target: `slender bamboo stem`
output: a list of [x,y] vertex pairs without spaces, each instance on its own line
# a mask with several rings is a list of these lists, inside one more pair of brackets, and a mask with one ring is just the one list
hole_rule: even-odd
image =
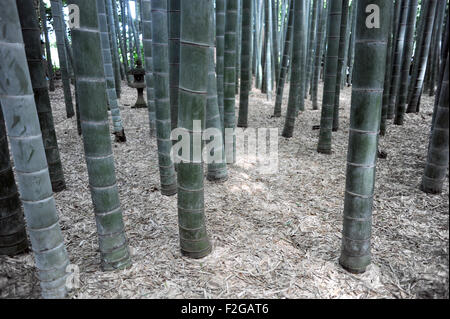
[[117,98],[120,98],[121,92],[121,82],[120,65],[117,42],[116,30],[115,28],[114,17],[111,0],[104,0],[105,2],[108,31],[110,45],[111,55],[113,62],[114,75],[115,85],[116,94]]
[[252,1],[243,1],[242,20],[242,34],[241,57],[241,77],[240,100],[238,122],[237,127],[248,127],[248,107],[249,95],[251,88],[251,54],[250,54],[252,42],[251,41],[252,11]]
[[28,249],[27,235],[25,229],[25,223],[18,192],[10,159],[6,130],[4,122],[3,113],[0,104],[0,178],[2,182],[0,184],[0,255],[4,255],[13,256],[22,253]]
[[106,82],[104,70],[101,43],[102,38],[99,26],[99,18],[97,4],[105,6],[103,1],[97,3],[91,0],[69,0],[68,3],[78,5],[80,12],[80,27],[71,29],[72,33],[75,69],[77,80],[78,95],[85,156],[89,179],[89,186],[93,203],[98,237],[101,265],[102,270],[107,271],[126,268],[131,265],[131,261],[118,191],[115,171],[114,158],[112,150],[107,111]]
[[147,94],[147,104],[149,116],[150,136],[154,136],[156,133],[156,124],[155,105],[154,78],[153,69],[152,46],[152,23],[151,4],[151,0],[142,0],[142,10],[143,14],[142,18],[143,40],[145,65],[145,72],[146,70],[145,78]]
[[25,6],[25,1],[4,0],[0,16],[0,48],[0,100],[10,144],[21,199],[36,266],[43,298],[62,298],[66,296],[66,271],[69,261],[59,223],[59,219],[55,205],[40,127],[22,37],[17,5]]
[[[201,134],[204,127],[204,112],[207,105],[209,56],[210,52],[210,38],[209,29],[212,23],[209,18],[211,2],[202,0],[181,1],[180,63],[179,97],[180,101],[179,108],[178,127],[187,131],[191,141]],[[178,165],[178,216],[181,254],[193,258],[201,258],[209,254],[212,248],[206,228],[205,219],[203,172],[203,160],[201,155],[196,156],[193,151],[187,162],[181,161]],[[195,122],[201,123],[197,128]],[[234,84],[234,76],[232,79]]]
[[[237,23],[237,1],[226,1],[226,8],[225,38],[224,53],[224,123],[225,133],[227,133],[227,129],[233,134],[236,125],[235,120],[235,83],[236,61],[236,43],[237,39],[236,35]],[[225,149],[228,163],[235,163],[235,155],[236,145],[234,136],[231,138],[227,138],[227,134],[225,136]]]
[[209,19],[209,40],[208,71],[208,88],[206,110],[206,116],[205,125],[206,129],[214,129],[216,133],[218,132],[221,134],[216,134],[206,142],[214,147],[212,154],[207,148],[207,156],[210,155],[212,159],[215,159],[216,151],[221,153],[220,161],[208,161],[207,179],[215,182],[225,181],[228,177],[223,137],[223,127],[221,121],[218,105],[216,70],[216,67],[214,63],[215,50],[214,42],[215,36],[214,13],[214,8],[212,4],[209,7],[210,12]]
[[320,8],[318,30],[316,41],[315,53],[314,60],[314,70],[312,78],[311,90],[312,106],[313,110],[318,110],[318,87],[321,70],[321,65],[322,59],[321,52],[322,54],[322,49],[324,30],[326,22],[326,12],[323,6],[323,0],[320,0]]
[[271,0],[272,8],[271,16],[272,18],[272,32],[273,56],[273,60],[275,72],[275,77],[274,79],[276,84],[278,83],[278,79],[280,72],[280,60],[279,49],[278,32],[279,22],[278,24],[279,8],[278,1],[272,0]]
[[[355,43],[355,61],[351,103],[349,136],[347,162],[346,186],[344,208],[341,254],[339,261],[343,268],[353,273],[363,273],[371,261],[371,236],[372,214],[377,154],[378,134],[380,124],[383,87],[383,82],[385,75],[385,68],[379,66],[385,63],[386,58],[390,16],[392,12],[392,2],[383,0],[359,0],[357,8],[357,23]],[[366,21],[370,14],[375,14],[374,19],[379,19],[379,27],[366,28]],[[380,10],[377,15],[376,10]]]
[[342,0],[342,10],[340,28],[340,33],[338,53],[338,61],[336,77],[335,95],[334,100],[333,122],[333,126],[332,131],[337,131],[339,128],[339,116],[340,98],[341,84],[342,74],[342,70],[344,66],[344,56],[346,49],[346,45],[345,40],[347,31],[348,13],[348,6],[349,0]]
[[216,63],[217,85],[218,104],[220,116],[222,127],[224,127],[224,63],[225,27],[225,4],[226,0],[216,0]]
[[304,23],[303,0],[294,0],[294,13],[293,38],[292,67],[292,71],[289,95],[285,121],[282,136],[288,138],[292,137],[297,113],[298,99],[303,100],[303,98],[300,84],[302,71],[305,67],[302,59],[302,51],[304,48],[304,29]]
[[408,15],[406,28],[405,41],[405,45],[402,59],[400,79],[400,86],[399,88],[395,106],[395,113],[394,124],[399,125],[403,125],[406,108],[410,68],[413,45],[414,33],[416,19],[416,15],[418,0],[410,0],[408,11]]
[[176,195],[177,190],[177,184],[174,166],[170,153],[172,145],[171,136],[171,117],[170,113],[169,82],[169,62],[168,33],[167,0],[152,0],[152,5],[151,9],[152,17],[152,51],[155,98],[156,129],[158,145],[158,157],[160,172],[161,194],[168,196]]
[[111,116],[113,124],[115,138],[116,142],[125,142],[126,138],[122,122],[115,86],[115,80],[113,63],[108,32],[106,9],[104,0],[97,0],[97,8],[101,41],[101,51],[103,59],[103,65],[106,82],[106,91],[108,104],[111,111]]
[[278,77],[277,92],[274,110],[274,117],[281,117],[281,107],[282,105],[284,88],[286,80],[290,58],[291,48],[292,46],[291,41],[293,34],[294,10],[294,0],[290,0],[288,20],[285,40],[284,44],[283,57],[280,71],[280,75]]
[[60,192],[66,188],[54,124],[44,67],[42,61],[42,57],[39,25],[35,13],[33,5],[33,0],[23,0],[27,5],[21,2],[18,6],[22,30],[22,36],[25,44],[28,67],[32,75],[31,79],[34,96],[43,139],[47,162],[53,191]]
[[65,46],[65,29],[62,10],[62,5],[61,0],[51,0],[51,8],[53,20],[53,25],[56,37],[59,60],[61,75],[63,86],[63,90],[66,109],[66,115],[68,119],[75,115],[74,111],[71,92],[69,75],[67,67],[67,54]]
[[340,31],[342,8],[342,1],[337,1],[335,0],[330,2],[330,7],[328,12],[329,18],[327,37],[327,41],[326,64],[324,74],[324,82],[322,106],[321,114],[319,140],[317,151],[320,153],[331,154],[332,144],[332,134],[334,107],[334,103],[336,94],[336,77],[338,73],[338,56],[340,37]]
[[45,41],[46,55],[47,65],[47,69],[49,80],[49,88],[50,92],[55,90],[53,65],[52,60],[50,46],[50,42],[48,34],[47,20],[46,11],[46,7],[43,1],[44,0],[40,0],[40,12],[42,27],[44,35]]
[[313,69],[314,53],[315,48],[316,36],[318,32],[317,27],[318,29],[318,20],[320,0],[312,0],[312,6],[311,21],[308,39],[308,50],[307,61],[306,80],[305,85],[306,83],[306,89],[305,87],[306,92],[309,92],[310,84],[312,76]]
[[437,194],[442,192],[444,181],[445,181],[449,162],[449,66],[450,62],[448,53],[447,53],[445,70],[440,92],[439,104],[435,111],[436,113],[434,127],[430,139],[426,166],[422,177],[421,190],[427,193]]
[[[352,22],[350,39],[349,44],[348,61],[349,73],[347,81],[347,85],[350,86],[352,82],[353,68],[354,61],[355,41],[356,21],[357,1],[352,1]],[[392,43],[393,39],[391,39]]]
[[430,47],[435,14],[437,2],[436,0],[431,0],[425,3],[424,20],[423,32],[421,32],[420,38],[422,41],[416,45],[418,45],[418,53],[415,59],[415,70],[412,74],[416,74],[410,84],[411,90],[410,89],[411,95],[406,113],[417,112],[421,93],[422,93],[427,64],[429,56]]
[[171,127],[173,131],[177,126],[178,109],[179,105],[178,98],[179,94],[178,90],[179,86],[179,67],[180,35],[180,0],[168,0],[168,8],[169,30],[169,67],[170,97]]
[[400,80],[401,66],[404,49],[406,29],[407,20],[409,4],[409,0],[396,0],[401,1],[400,8],[399,22],[395,38],[395,45],[393,62],[391,84],[389,102],[387,118],[390,119],[394,118],[395,110],[395,105],[398,94],[400,84]]
[[[415,35],[414,40],[415,44],[413,49],[412,70],[411,76],[409,78],[408,92],[407,99],[407,104],[409,105],[414,85],[411,85],[416,81],[418,74],[419,65],[418,61],[421,54],[422,46],[424,39],[424,31],[426,19],[426,15],[428,11],[428,5],[430,1],[420,3],[420,15],[418,19],[418,23],[417,27],[415,31]],[[408,108],[405,112],[409,113]]]
[[380,131],[380,136],[385,136],[387,128],[387,117],[389,100],[390,86],[392,66],[392,61],[393,53],[392,55],[393,48],[394,34],[394,30],[397,28],[394,24],[394,14],[391,14],[390,27],[388,36],[386,61],[385,68],[385,75],[383,87],[382,110],[381,114]]

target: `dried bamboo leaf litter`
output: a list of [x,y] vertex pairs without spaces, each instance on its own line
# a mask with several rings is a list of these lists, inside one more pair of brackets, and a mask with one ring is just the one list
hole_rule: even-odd
[[[333,153],[329,155],[317,154],[318,130],[310,130],[320,122],[320,111],[313,111],[310,100],[305,100],[305,112],[301,112],[296,121],[293,138],[279,138],[279,172],[275,175],[260,175],[253,164],[229,167],[229,179],[224,183],[205,182],[205,199],[207,223],[213,246],[213,252],[204,259],[194,260],[182,257],[179,250],[176,198],[160,195],[156,140],[149,137],[147,109],[130,109],[137,93],[123,83],[120,104],[124,125],[127,129],[127,143],[113,145],[118,185],[133,262],[131,269],[107,273],[101,272],[95,223],[89,191],[81,138],[77,135],[75,119],[66,119],[62,87],[60,81],[55,92],[50,92],[62,162],[68,189],[55,195],[65,241],[71,262],[80,268],[80,288],[70,293],[73,298],[449,298],[449,187],[447,179],[442,195],[428,195],[418,190],[425,163],[433,100],[423,95],[421,114],[405,114],[405,126],[389,125],[386,137],[380,139],[380,149],[388,153],[387,160],[378,160],[373,219],[373,263],[363,275],[352,275],[343,270],[337,263],[340,249],[351,88],[345,88],[340,95],[341,130],[333,134]],[[32,257],[28,254],[12,258],[0,256],[0,298],[39,298],[40,292]],[[289,89],[286,85],[281,118],[270,118],[274,105],[255,89],[249,94],[249,127],[278,127],[281,134]]]

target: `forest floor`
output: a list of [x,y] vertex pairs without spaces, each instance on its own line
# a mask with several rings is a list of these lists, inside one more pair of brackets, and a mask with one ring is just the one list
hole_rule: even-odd
[[[427,195],[418,189],[425,166],[433,99],[425,95],[422,99],[421,114],[406,115],[405,126],[389,125],[386,137],[380,139],[380,148],[388,153],[387,159],[378,159],[373,218],[372,250],[373,262],[364,274],[352,275],[338,265],[340,250],[351,88],[345,88],[341,95],[340,131],[333,133],[333,153],[329,155],[316,153],[319,130],[312,130],[312,125],[319,125],[320,111],[313,111],[309,99],[297,119],[293,139],[279,138],[279,169],[275,175],[259,174],[255,165],[229,166],[229,179],[223,183],[213,183],[205,180],[205,200],[208,230],[213,244],[213,252],[203,259],[193,260],[181,256],[179,249],[176,196],[166,197],[160,195],[156,140],[149,137],[148,114],[146,109],[130,109],[136,98],[136,91],[123,84],[120,102],[127,142],[123,144],[113,143],[118,184],[133,263],[130,269],[112,272],[101,272],[96,231],[82,142],[77,133],[75,118],[66,120],[61,82],[51,95],[57,134],[68,189],[55,195],[61,225],[71,263],[79,266],[80,286],[69,294],[74,298],[449,298],[449,187],[447,178],[442,195]],[[40,290],[31,253],[13,257],[0,257],[0,298],[39,298]],[[289,88],[285,88],[282,118],[272,118],[274,101],[269,101],[256,88],[250,93],[249,127],[278,128],[281,136]]]

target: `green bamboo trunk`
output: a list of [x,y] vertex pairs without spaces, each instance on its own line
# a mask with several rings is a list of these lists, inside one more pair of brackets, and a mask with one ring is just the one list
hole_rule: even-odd
[[152,50],[152,27],[151,4],[151,0],[142,0],[142,6],[143,18],[142,16],[143,41],[145,61],[144,65],[146,72],[145,76],[147,95],[147,104],[149,116],[150,135],[153,136],[156,134],[155,112],[154,83],[153,65]]
[[436,42],[436,35],[437,21],[439,13],[438,14],[439,8],[439,3],[438,3],[436,12],[435,13],[435,19],[434,17],[435,22],[433,28],[430,52],[429,51],[430,56],[427,63],[427,71],[425,75],[424,90],[426,92],[430,91],[432,72],[433,74],[433,61],[435,57],[435,50],[432,48],[435,48]]
[[[279,45],[280,50],[284,47],[283,46],[285,40],[287,21],[286,21],[288,16],[289,10],[289,4],[291,0],[282,0],[281,3],[281,18],[278,24],[279,26],[279,33],[278,37]],[[280,51],[280,60],[281,58],[282,60],[283,53],[284,52]]]
[[[432,121],[431,130],[432,130],[434,126],[435,114],[437,113],[436,110],[439,104],[440,93],[442,82],[443,84],[444,71],[445,70],[441,69],[439,75],[439,80],[434,105]],[[447,14],[446,28],[444,36],[443,51],[442,53],[446,53],[449,49],[448,45],[449,31],[450,33],[449,26],[449,17]],[[442,55],[442,64],[446,63],[446,58],[448,57],[444,55],[443,57]],[[417,111],[418,113],[420,104],[418,104]]]
[[113,0],[105,0],[105,5],[106,13],[109,38],[111,54],[113,61],[114,74],[115,86],[116,94],[117,98],[120,98],[121,92],[121,79],[120,68],[119,53],[117,43],[116,28],[115,30],[114,16],[111,1]]
[[[349,77],[347,85],[350,86],[352,82],[353,67],[354,61],[354,48],[355,44],[354,42],[355,38],[356,24],[356,19],[357,3],[356,1],[352,1],[352,6],[351,4],[352,10],[352,22],[350,39],[348,57]],[[393,40],[391,38],[391,44]]]
[[308,10],[307,12],[308,3],[307,5],[308,0],[303,0],[303,6],[302,10],[303,14],[302,35],[302,42],[303,46],[300,52],[300,58],[302,67],[300,71],[299,92],[297,98],[296,117],[299,111],[305,111],[304,105],[305,91],[306,85],[305,81],[306,75],[306,56],[307,48],[308,40],[307,42],[308,28]]
[[[64,44],[66,49],[67,57],[67,63],[68,71],[70,82],[71,84],[75,85],[75,81],[74,80],[75,78],[73,68],[73,58],[71,46],[66,32],[64,35]],[[63,30],[66,30],[66,26],[64,20],[63,21]]]
[[225,149],[228,163],[235,163],[235,149],[236,151],[235,137],[230,135],[234,132],[236,124],[235,117],[235,84],[236,62],[236,43],[237,39],[236,35],[237,25],[237,1],[226,1],[226,8],[225,38],[224,49],[224,128],[226,133],[228,128],[229,134],[225,134]]
[[437,7],[437,9],[435,13],[435,24],[434,22],[432,37],[430,51],[430,57],[427,63],[427,71],[425,77],[425,85],[424,90],[426,93],[427,91],[429,96],[433,96],[433,92],[434,88],[432,88],[432,82],[434,82],[434,66],[434,61],[436,58],[436,41],[437,41],[436,37],[438,27],[439,11],[440,4],[438,2]]
[[[440,55],[441,59],[441,64],[442,66],[444,62],[445,64],[446,55],[445,57],[446,50],[448,50],[449,23],[449,5],[446,6],[445,19],[445,23],[443,27],[442,34],[442,43]],[[441,83],[440,80],[439,83]]]
[[69,263],[63,237],[61,232],[50,180],[34,97],[25,53],[16,1],[12,0],[4,0],[0,16],[0,57],[0,102],[4,116],[17,178],[18,185],[25,216],[28,234],[30,239],[43,298],[63,298],[66,294],[66,268]]
[[[130,69],[130,61],[128,58],[128,51],[127,30],[127,22],[128,20],[126,15],[125,6],[124,0],[120,0],[121,16],[122,29],[123,49],[123,61],[124,65],[126,65],[125,69],[127,73],[126,78],[128,84],[130,84],[131,83],[132,75],[128,74],[128,70]],[[131,64],[131,68],[135,68],[133,64]]]
[[242,20],[242,34],[241,57],[241,67],[240,96],[240,100],[238,122],[237,127],[248,127],[248,109],[249,95],[251,88],[251,69],[250,71],[251,63],[251,49],[252,41],[251,43],[252,20],[252,1],[243,1]]
[[180,0],[168,0],[168,8],[169,30],[169,69],[170,73],[169,77],[170,87],[170,102],[171,126],[172,130],[177,127],[178,107],[178,99],[179,73],[180,47]]
[[22,253],[28,249],[27,235],[25,229],[25,223],[18,192],[13,172],[8,145],[6,130],[4,122],[3,113],[0,106],[0,180],[2,181],[0,184],[0,255],[4,255],[13,256]]
[[447,178],[447,172],[449,161],[449,62],[449,56],[447,51],[446,63],[444,75],[441,87],[438,107],[435,110],[436,113],[435,117],[434,126],[430,139],[426,166],[422,177],[421,190],[427,193],[436,194],[442,192],[445,179]]
[[322,60],[323,58],[323,63],[321,75],[321,79],[324,84],[325,81],[325,72],[327,60],[326,58],[326,54],[328,46],[327,47],[328,33],[330,21],[329,16],[330,6],[330,1],[325,0],[326,4],[325,10],[326,12],[326,23],[324,35],[323,40],[323,50],[321,54]]
[[96,2],[89,0],[70,0],[69,3],[78,5],[80,12],[80,27],[72,29],[73,48],[75,60],[75,68],[79,98],[80,118],[82,127],[84,148],[89,179],[89,183],[96,221],[102,270],[106,271],[128,267],[131,263],[116,180],[114,158],[112,151],[107,110],[107,99],[104,93],[106,89],[106,83],[103,64],[101,44],[102,40],[99,28],[99,22]]
[[60,192],[66,188],[55,130],[50,101],[41,50],[40,31],[39,24],[35,12],[33,4],[33,0],[24,0],[18,3],[19,14],[22,30],[22,35],[25,45],[28,67],[32,76],[31,79],[38,116],[49,170],[53,192]]
[[430,77],[429,96],[435,95],[435,91],[439,77],[439,68],[442,67],[440,62],[441,58],[442,31],[445,9],[446,5],[446,1],[440,1],[438,4],[437,14],[435,26],[436,26],[436,39],[435,44],[433,47],[434,52],[433,55],[434,57],[432,61],[431,68]]
[[416,76],[413,76],[413,80],[410,84],[411,90],[411,94],[407,110],[408,113],[417,112],[419,104],[420,96],[422,94],[426,68],[429,56],[430,46],[436,8],[437,2],[436,0],[431,0],[428,2],[426,2],[426,9],[424,15],[424,21],[423,32],[421,33],[421,37],[422,41],[418,45],[420,46],[418,50],[419,50],[420,54],[417,54],[417,59],[418,60],[414,61],[415,65],[415,69]]
[[389,95],[387,103],[387,119],[393,119],[394,117],[395,110],[393,106],[392,107],[390,101],[391,97],[391,93],[393,88],[393,82],[394,64],[397,53],[397,48],[398,40],[397,42],[398,35],[398,31],[400,27],[400,21],[402,5],[403,0],[395,0],[394,11],[393,15],[392,36],[391,62],[389,73],[390,78],[389,81]]
[[327,2],[327,4],[325,8],[324,9],[324,13],[325,22],[324,35],[322,40],[323,42],[321,46],[322,48],[320,54],[322,60],[323,60],[321,68],[320,77],[323,83],[325,80],[325,72],[327,59],[326,58],[327,43],[328,31],[329,20],[328,17],[329,8],[330,8],[329,2]]
[[332,131],[337,131],[339,128],[339,118],[340,96],[342,75],[342,70],[344,66],[344,57],[346,49],[346,43],[345,41],[347,32],[348,12],[349,7],[348,6],[349,0],[342,0],[342,10],[340,28],[340,35],[338,53],[338,60],[336,78],[335,94],[334,103],[333,120],[333,124]]
[[391,14],[390,27],[388,36],[386,61],[385,68],[385,75],[383,89],[382,107],[380,127],[380,136],[385,136],[387,128],[388,109],[390,90],[390,86],[392,66],[392,56],[394,36],[394,31],[396,27],[394,24],[394,14]]
[[[280,59],[279,50],[278,31],[279,25],[278,21],[279,11],[278,1],[272,0],[271,0],[272,6],[272,10],[271,14],[272,18],[272,33],[273,55],[273,59],[275,74],[275,79],[274,79],[276,84],[278,83],[278,79],[280,72]],[[249,2],[253,2],[248,0],[247,0]]]
[[205,125],[206,129],[213,129],[221,134],[215,135],[205,142],[209,144],[213,140],[219,140],[211,156],[215,156],[216,148],[220,149],[221,155],[221,161],[216,162],[208,161],[207,179],[209,180],[218,182],[226,180],[228,176],[223,139],[223,129],[218,106],[217,83],[214,60],[215,53],[214,52],[215,47],[214,44],[215,35],[214,16],[214,9],[213,5],[208,6],[210,10],[209,21],[209,46],[210,44],[208,60],[208,88],[205,121]]
[[404,49],[407,19],[408,14],[409,2],[412,0],[397,0],[401,1],[400,8],[399,24],[397,29],[397,33],[395,37],[396,41],[395,46],[393,63],[392,70],[391,84],[389,101],[388,112],[388,120],[394,118],[396,101],[398,97],[399,88],[400,84],[401,66]]
[[71,92],[69,75],[67,67],[67,55],[65,45],[65,41],[64,37],[65,31],[64,23],[62,14],[62,5],[61,0],[51,0],[51,8],[53,20],[53,26],[56,38],[58,53],[61,74],[62,80],[66,111],[67,118],[74,116],[74,111]]
[[256,14],[255,24],[256,54],[256,73],[255,71],[256,79],[255,84],[256,88],[262,89],[263,79],[263,68],[261,63],[263,55],[263,29],[264,9],[263,11],[264,5],[264,0],[259,0],[258,4],[255,6]]
[[[108,15],[111,15],[111,17],[108,16],[108,24],[111,26],[109,27],[114,29],[114,33],[116,50],[115,54],[116,58],[116,62],[119,70],[120,92],[121,94],[121,89],[122,81],[124,81],[126,77],[126,71],[125,66],[122,60],[123,54],[123,46],[119,22],[119,18],[116,0],[105,0],[105,3]],[[117,96],[120,98],[120,95]]]
[[[211,2],[202,0],[181,1],[180,63],[179,100],[179,108],[178,127],[187,131],[191,141],[200,135],[205,124],[204,120],[208,91],[208,72],[210,48],[210,39],[209,29],[211,24],[209,19]],[[187,257],[196,258],[201,258],[209,254],[212,248],[206,229],[205,220],[203,173],[203,162],[201,154],[194,155],[195,149],[187,160],[178,163],[178,217],[181,253]],[[200,127],[196,127],[194,121],[200,122]],[[156,4],[160,0],[153,0]]]
[[261,44],[262,42],[261,51],[261,62],[262,74],[261,93],[267,94],[267,86],[268,82],[267,73],[267,62],[266,64],[268,50],[270,51],[270,47],[268,48],[268,40],[269,42],[268,36],[269,30],[268,32],[269,27],[268,10],[268,0],[263,0],[263,5],[261,8],[261,14],[263,17],[261,20],[261,38],[262,36]]
[[117,54],[120,70],[120,75],[121,81],[125,80],[126,74],[125,66],[123,62],[121,61],[121,57],[123,57],[123,45],[120,28],[119,21],[118,11],[117,8],[117,4],[115,0],[113,1],[106,0],[107,1],[106,3],[108,12],[112,12],[113,20],[113,26],[115,31],[116,37],[116,44],[118,49]]
[[126,34],[128,41],[128,51],[130,58],[129,57],[130,65],[130,69],[135,67],[134,50],[133,40],[132,33],[132,21],[130,17],[130,11],[128,7],[128,0],[124,0],[124,12],[126,23]]
[[310,50],[309,41],[309,37],[311,25],[311,15],[312,11],[311,2],[314,0],[305,0],[304,3],[304,10],[303,8],[304,16],[304,49],[303,62],[305,66],[304,73],[303,71],[302,77],[302,81],[304,81],[303,88],[303,99],[307,99],[307,90],[306,92],[307,85],[306,80],[307,76],[308,68],[307,62],[309,58],[309,48]]
[[395,108],[396,112],[394,120],[394,124],[399,125],[403,125],[406,108],[410,68],[414,37],[414,32],[416,19],[416,15],[418,0],[410,0],[408,11],[408,15],[405,38],[405,43],[402,61],[400,79],[400,85],[396,102]]
[[343,61],[343,66],[341,69],[341,73],[342,73],[341,77],[341,81],[340,86],[341,84],[341,89],[343,89],[345,84],[346,84],[346,74],[347,70],[349,45],[350,40],[350,36],[352,13],[353,8],[352,6],[348,6],[348,10],[345,35],[344,41],[345,45]]
[[318,32],[317,27],[318,29],[318,20],[320,0],[313,0],[312,3],[311,21],[310,26],[308,40],[308,48],[307,63],[306,78],[305,82],[306,88],[305,87],[306,92],[309,92],[312,75],[313,70],[314,52],[315,48],[316,36]]
[[79,99],[78,95],[77,84],[75,80],[75,101],[76,99],[75,105],[76,113],[77,131],[78,135],[80,136],[82,135],[81,126],[80,114],[79,107]]
[[155,96],[155,105],[156,129],[158,148],[158,157],[160,172],[161,194],[168,196],[175,195],[177,191],[177,182],[173,162],[170,155],[172,145],[171,136],[171,121],[170,106],[169,65],[168,34],[167,4],[167,0],[153,0],[151,9],[152,17],[152,44],[153,72]]
[[[383,89],[383,85],[385,74],[384,64],[386,59],[390,17],[392,13],[392,2],[383,0],[359,0],[357,8],[357,22],[355,44],[355,58],[351,105],[349,138],[347,160],[346,186],[342,238],[342,248],[339,263],[348,271],[354,273],[362,273],[371,262],[370,241],[371,235],[372,211],[374,191],[378,136],[380,124]],[[379,28],[366,28],[366,20],[372,13],[379,17]],[[377,6],[379,10],[379,16],[374,11]]]
[[326,23],[326,12],[323,6],[323,0],[320,0],[320,7],[319,20],[318,31],[315,45],[314,68],[313,77],[312,75],[311,92],[312,106],[313,110],[318,110],[318,87],[321,70],[322,53],[322,49],[324,30]]
[[262,83],[265,84],[265,88],[267,95],[268,100],[270,101],[272,97],[273,83],[272,71],[273,63],[273,53],[272,48],[273,50],[272,35],[272,17],[271,0],[266,0],[265,9],[267,17],[266,19],[265,36],[266,41],[265,42],[265,61],[264,59],[265,67],[265,79],[266,81]]
[[251,16],[252,20],[251,29],[251,35],[250,42],[251,40],[250,52],[251,60],[250,71],[250,75],[251,89],[253,86],[253,78],[255,74],[254,72],[255,70],[255,63],[254,58],[255,60],[255,53],[254,55],[255,49],[254,43],[255,38],[255,34],[254,30],[255,24],[255,2],[256,1],[252,0],[252,11]]
[[252,19],[253,17],[252,34],[252,73],[255,77],[256,79],[257,67],[257,21],[258,5],[257,0],[252,0],[253,6]]
[[274,111],[274,117],[281,117],[281,107],[282,105],[284,88],[288,71],[289,62],[291,54],[291,48],[292,46],[291,41],[293,34],[294,12],[294,0],[290,0],[288,20],[285,39],[284,44],[283,56],[280,71],[278,78],[277,91],[275,104]]
[[225,34],[225,6],[226,0],[216,0],[216,63],[217,85],[218,104],[220,116],[222,127],[224,127],[224,56]]
[[[424,40],[424,33],[425,29],[426,15],[428,12],[428,5],[430,1],[420,3],[419,9],[420,15],[418,19],[418,23],[415,32],[413,53],[412,64],[412,72],[409,80],[407,101],[408,106],[411,98],[413,87],[418,75],[419,64],[418,62],[420,58],[422,48],[422,44]],[[407,108],[406,112],[410,113]]]
[[126,138],[121,118],[115,87],[115,79],[113,65],[113,58],[112,60],[108,31],[107,20],[105,4],[104,0],[97,0],[98,19],[101,42],[101,51],[103,59],[103,65],[106,82],[106,91],[108,104],[111,111],[111,115],[114,129],[114,133],[116,142],[125,142]]
[[46,7],[43,1],[44,0],[40,0],[40,14],[42,26],[43,31],[45,40],[46,55],[47,65],[47,69],[49,80],[49,88],[50,92],[55,90],[54,79],[53,65],[51,56],[50,43],[49,37],[48,34],[47,19],[46,12]]
[[117,10],[117,5],[116,0],[107,0],[108,2],[108,6],[113,13],[114,19],[114,23],[116,32],[116,36],[118,40],[121,56],[122,56],[121,71],[122,80],[127,79],[129,79],[127,75],[129,70],[126,55],[126,44],[124,47],[123,38],[121,35],[121,32],[119,24],[119,18]]
[[[135,0],[135,21],[134,25],[136,33],[137,38],[137,42],[139,45],[139,52],[142,52],[140,42],[140,37],[142,32],[141,27],[142,14],[141,13],[141,0]],[[138,54],[138,56],[141,60],[142,58],[142,54]]]
[[336,95],[336,79],[338,72],[338,59],[340,36],[340,31],[342,8],[342,1],[334,0],[329,3],[330,7],[328,11],[329,19],[327,37],[327,41],[326,64],[324,72],[324,81],[322,107],[321,114],[319,139],[317,151],[320,153],[331,154],[332,146],[332,135],[334,108],[334,103]]
[[242,30],[242,0],[236,0],[237,2],[237,6],[238,10],[237,13],[238,21],[237,19],[236,40],[236,62],[235,83],[235,95],[239,95],[239,82],[241,69],[241,52]]
[[124,8],[126,11],[127,29],[128,41],[128,45],[129,43],[128,49],[130,56],[130,60],[131,68],[135,68],[135,48],[136,42],[134,37],[133,36],[133,28],[134,24],[132,20],[131,13],[130,14],[129,0],[124,0]]
[[294,0],[294,9],[293,40],[291,74],[289,96],[285,122],[282,134],[282,136],[288,138],[292,137],[297,113],[298,99],[303,100],[303,96],[299,96],[302,94],[300,83],[301,79],[301,73],[305,66],[302,63],[302,57],[301,52],[304,47],[303,43],[304,39],[303,34],[304,36],[303,27],[304,27],[303,0]]

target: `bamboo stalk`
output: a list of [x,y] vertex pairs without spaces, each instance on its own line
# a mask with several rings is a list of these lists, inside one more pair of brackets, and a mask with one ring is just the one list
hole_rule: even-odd
[[161,187],[161,194],[168,196],[176,195],[177,190],[177,184],[174,166],[170,153],[172,145],[171,136],[171,120],[170,109],[169,86],[169,66],[168,35],[167,0],[152,0],[152,5],[151,9],[152,17],[152,49],[155,98],[156,129],[158,146],[158,157]]
[[[378,134],[380,124],[383,89],[383,82],[385,75],[385,68],[380,68],[380,65],[384,65],[386,58],[390,16],[392,12],[392,2],[383,0],[359,0],[357,8],[357,22],[355,44],[355,60],[351,102],[349,139],[348,146],[347,166],[341,253],[339,260],[340,265],[348,271],[354,273],[363,273],[371,261],[371,238],[372,214],[377,154]],[[369,14],[375,14],[374,19],[379,19],[379,27],[366,28],[366,20]],[[378,14],[374,13],[379,8]]]
[[77,80],[80,114],[86,163],[89,179],[89,186],[93,203],[98,237],[101,265],[102,270],[107,271],[126,268],[131,265],[131,261],[122,213],[115,172],[114,157],[112,150],[107,111],[106,82],[103,64],[101,44],[101,34],[99,26],[97,3],[91,0],[69,0],[69,3],[77,5],[80,11],[80,27],[71,29],[72,33],[75,69]]
[[70,262],[68,258],[61,231],[51,185],[34,97],[29,71],[26,59],[19,18],[17,4],[23,7],[26,3],[24,1],[4,0],[0,16],[0,45],[0,102],[4,117],[16,174],[27,227],[43,298],[62,298],[66,296],[66,268]]
[[[179,97],[180,101],[179,108],[178,127],[186,131],[191,141],[203,132],[204,124],[205,109],[207,105],[209,56],[210,52],[210,38],[209,29],[212,24],[210,20],[210,8],[211,2],[202,0],[181,1],[180,63]],[[197,157],[194,150],[186,161],[178,162],[178,216],[181,254],[193,258],[201,258],[209,254],[212,248],[206,229],[205,220],[203,173],[203,160],[201,154]],[[195,122],[201,123],[197,128]],[[235,50],[235,46],[231,47]],[[234,84],[234,76],[232,79]]]

